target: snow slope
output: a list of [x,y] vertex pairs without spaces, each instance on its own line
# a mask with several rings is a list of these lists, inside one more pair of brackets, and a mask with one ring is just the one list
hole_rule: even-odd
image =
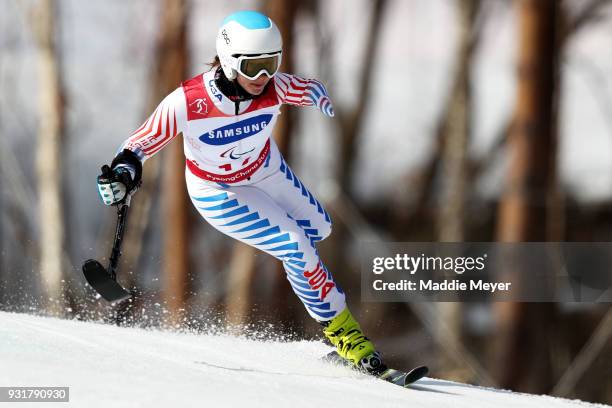
[[[513,393],[427,378],[420,381],[411,389],[405,389],[353,372],[349,369],[327,365],[316,360],[331,349],[320,342],[280,342],[251,340],[224,335],[200,335],[147,330],[0,312],[0,386],[70,386],[70,407],[250,407],[311,407],[315,406],[344,407],[439,407],[467,408],[484,407],[507,408],[605,406],[548,397]],[[41,406],[28,403],[18,403],[18,407]]]

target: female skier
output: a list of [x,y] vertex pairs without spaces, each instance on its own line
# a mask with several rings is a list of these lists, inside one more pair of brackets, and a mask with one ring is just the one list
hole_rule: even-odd
[[383,372],[386,368],[370,340],[365,337],[346,305],[345,296],[319,257],[315,244],[331,233],[331,219],[321,204],[299,179],[284,160],[271,136],[282,104],[317,107],[325,116],[333,117],[334,111],[325,87],[318,81],[278,72],[282,56],[282,38],[276,25],[265,15],[252,11],[241,11],[228,16],[222,23],[216,39],[217,56],[211,70],[186,81],[163,100],[147,121],[122,144],[111,165],[113,177],[98,177],[98,186],[103,202],[107,205],[119,204],[136,191],[141,182],[142,164],[165,146],[179,133],[183,133],[187,187],[191,200],[203,218],[222,233],[269,253],[282,262],[290,284],[310,315],[322,325],[324,334],[336,348],[340,356],[359,368],[375,374]]

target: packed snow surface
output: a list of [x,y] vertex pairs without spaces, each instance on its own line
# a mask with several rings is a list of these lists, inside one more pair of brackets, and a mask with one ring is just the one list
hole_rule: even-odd
[[[341,367],[332,366],[317,360],[332,349],[322,343],[309,341],[289,342],[255,340],[225,335],[180,333],[165,331],[118,327],[109,325],[0,312],[0,386],[70,386],[70,403],[49,403],[75,407],[250,407],[364,407],[434,407],[473,408],[477,407],[516,408],[605,407],[600,405],[549,397],[514,393],[429,378],[422,379],[410,389],[404,389]],[[23,408],[41,403],[18,403]]]

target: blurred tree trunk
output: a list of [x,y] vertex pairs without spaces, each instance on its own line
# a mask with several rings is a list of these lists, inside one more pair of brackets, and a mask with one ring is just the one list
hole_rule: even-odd
[[[163,230],[163,293],[165,302],[169,312],[167,322],[176,325],[183,321],[188,291],[189,263],[188,217],[190,204],[185,182],[185,162],[182,139],[177,137],[166,148],[163,156],[164,166],[162,173],[162,204],[164,225]],[[187,37],[187,25],[188,7],[185,0],[164,0],[162,4],[162,19],[156,54],[156,82],[160,94],[165,96],[173,91],[187,75],[189,60]]]
[[336,104],[334,108],[337,116],[336,122],[340,125],[340,156],[337,170],[338,174],[337,178],[340,186],[350,198],[354,199],[353,185],[355,160],[357,156],[358,139],[361,133],[361,128],[365,118],[373,82],[373,72],[379,45],[379,38],[382,31],[382,18],[388,2],[384,0],[374,0],[372,3],[365,47],[359,64],[361,71],[355,84],[358,89],[354,108],[348,110]]
[[240,335],[242,326],[246,323],[250,315],[250,311],[252,306],[252,283],[255,275],[256,249],[237,240],[234,244],[230,261],[229,272],[226,282],[226,319],[230,329]]
[[36,157],[39,200],[40,240],[40,271],[47,309],[55,313],[63,314],[63,295],[62,280],[64,276],[62,265],[64,237],[64,216],[62,208],[62,140],[64,128],[64,90],[61,82],[59,57],[55,40],[56,14],[55,3],[50,0],[41,0],[35,11],[34,30],[38,48],[39,98],[40,119],[39,123],[37,157]]
[[[337,103],[334,104],[335,115],[334,122],[338,125],[339,136],[339,158],[336,165],[336,178],[339,188],[348,199],[354,201],[354,194],[352,182],[354,175],[354,167],[361,128],[365,118],[373,82],[373,71],[379,44],[379,39],[382,28],[382,18],[388,2],[384,0],[374,0],[371,6],[365,44],[360,61],[357,65],[362,69],[355,83],[357,91],[355,106],[349,109]],[[334,242],[343,243],[346,233],[342,225],[337,223],[334,229],[334,234],[330,237]],[[330,64],[329,60],[323,62]]]
[[[415,175],[413,169],[400,182],[416,187],[401,189],[395,194],[391,210],[393,215],[390,219],[389,229],[396,240],[401,241],[420,239],[440,239],[441,223],[437,221],[434,232],[429,230],[428,225],[437,214],[432,211],[438,178],[444,180],[451,171],[442,169],[447,156],[455,154],[452,148],[447,148],[446,144],[449,138],[449,123],[456,114],[453,110],[462,109],[456,101],[456,95],[461,92],[465,75],[460,68],[456,71],[449,96],[437,121],[433,136],[434,140],[431,154],[425,163]],[[461,13],[467,13],[467,10],[473,10],[473,16],[460,16],[459,26],[469,24],[469,31],[462,31],[459,48],[457,65],[471,65],[472,56],[480,43],[483,24],[486,17],[486,4],[478,0],[475,5],[470,1],[460,1],[455,2],[462,9]],[[466,186],[471,184],[472,174],[475,170],[468,168],[462,171],[462,183]],[[444,229],[451,232],[451,228],[457,228],[458,224],[453,221]],[[445,212],[450,210],[451,206],[447,204]],[[469,17],[469,22],[464,21]]]
[[[465,214],[467,166],[468,164],[467,151],[471,128],[471,119],[472,109],[470,77],[473,51],[472,40],[474,33],[474,23],[479,7],[479,0],[465,0],[458,3],[458,25],[460,30],[457,57],[457,65],[453,89],[448,104],[442,149],[441,194],[437,223],[438,240],[442,242],[461,242],[465,240]],[[441,302],[437,304],[438,315],[436,321],[441,325],[438,336],[447,336],[449,332],[453,338],[446,340],[456,344],[461,343],[462,321],[462,308],[460,302]],[[452,379],[467,381],[467,372],[459,372],[454,360],[449,359],[445,353],[441,353],[441,366],[446,372],[453,370]]]
[[[147,239],[146,229],[152,228],[151,218],[153,201],[157,199],[156,194],[162,198],[161,207],[164,222],[161,228],[163,251],[161,272],[162,276],[162,295],[169,312],[166,324],[175,324],[181,321],[186,299],[188,264],[187,224],[188,210],[189,204],[185,187],[184,174],[185,165],[182,150],[182,138],[177,136],[161,153],[148,160],[143,169],[143,183],[136,197],[132,202],[128,224],[123,261],[126,271],[129,271],[129,286],[135,286],[136,276],[144,272],[138,267],[144,264],[143,248]],[[163,0],[160,9],[160,25],[155,42],[154,55],[147,89],[149,93],[145,107],[147,115],[154,111],[160,101],[177,87],[186,76],[189,58],[186,29],[188,10],[185,0]],[[162,185],[159,189],[164,194],[157,194],[160,180]],[[132,308],[124,312],[129,314],[136,308]]]
[[[506,186],[499,209],[498,238],[502,242],[546,241],[548,226],[547,201],[555,180],[556,164],[556,137],[554,130],[555,82],[557,78],[557,2],[553,0],[517,0],[519,28],[518,75],[518,92],[515,111],[515,125],[508,141],[510,160]],[[554,314],[553,304],[505,303],[495,303],[495,311],[498,323],[496,347],[497,351],[496,365],[499,382],[502,387],[533,392],[547,392],[551,386],[551,379],[548,335]]]
[[453,90],[449,102],[444,134],[444,141],[442,151],[441,193],[438,220],[438,240],[444,242],[460,242],[465,240],[465,210],[467,166],[468,162],[467,153],[468,144],[471,131],[471,103],[470,74],[472,62],[472,46],[473,25],[479,6],[479,0],[465,0],[458,3],[458,12],[460,32],[457,56],[457,67]]

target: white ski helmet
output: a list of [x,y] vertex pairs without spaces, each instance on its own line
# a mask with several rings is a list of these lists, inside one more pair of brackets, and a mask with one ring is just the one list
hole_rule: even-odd
[[[280,64],[282,53],[282,37],[275,23],[268,17],[261,13],[254,11],[239,11],[226,17],[219,28],[216,41],[216,50],[220,60],[221,66],[226,77],[231,80],[235,79],[240,69],[239,57],[275,56],[276,67],[272,73],[265,69],[269,76],[273,76]],[[262,75],[260,70],[257,76]]]

